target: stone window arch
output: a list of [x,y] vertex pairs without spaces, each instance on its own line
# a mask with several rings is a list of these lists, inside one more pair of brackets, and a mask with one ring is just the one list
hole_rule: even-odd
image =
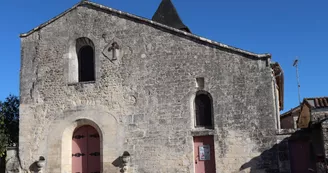
[[203,91],[200,91],[196,93],[196,94],[194,102],[195,112],[195,126],[198,127],[213,128],[213,103],[211,95],[207,92]]
[[80,38],[79,37],[76,41],[76,51],[78,62],[78,80],[79,82],[83,82],[94,81],[95,79],[95,58],[94,45],[92,41],[88,38],[84,37]]

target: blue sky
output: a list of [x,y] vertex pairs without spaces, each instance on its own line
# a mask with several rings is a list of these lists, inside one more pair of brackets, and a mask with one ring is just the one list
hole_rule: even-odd
[[[190,28],[193,33],[216,41],[257,53],[272,53],[272,60],[279,62],[284,70],[285,80],[285,112],[298,104],[297,88],[295,68],[291,65],[296,56],[300,58],[299,69],[301,88],[301,98],[308,97],[328,96],[328,79],[327,75],[328,55],[328,1],[320,0],[315,1],[301,0],[246,0],[196,0],[172,0],[185,24]],[[11,93],[12,94],[19,95],[20,42],[19,34],[28,31],[55,16],[79,2],[78,0],[55,0],[51,1],[39,0],[4,0],[1,2],[0,19],[1,23],[0,34],[2,41],[0,48],[0,72],[2,81],[0,87],[0,100],[2,100]],[[93,0],[93,2],[99,3],[113,8],[147,18],[151,18],[153,14],[156,10],[161,0]]]

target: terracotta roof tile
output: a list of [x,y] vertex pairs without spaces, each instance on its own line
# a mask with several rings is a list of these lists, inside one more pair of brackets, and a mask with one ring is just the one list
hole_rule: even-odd
[[310,104],[312,108],[328,108],[328,97],[320,97],[316,98],[307,98],[303,99],[305,100]]

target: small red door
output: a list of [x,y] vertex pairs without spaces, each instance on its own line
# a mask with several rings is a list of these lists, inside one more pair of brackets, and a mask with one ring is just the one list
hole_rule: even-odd
[[194,137],[194,153],[195,173],[215,173],[216,171],[215,160],[214,147],[214,143],[213,136],[198,136]]
[[92,126],[86,125],[88,126],[83,126],[75,130],[72,141],[72,173],[100,173],[100,144],[99,135],[96,129],[95,130]]
[[[289,144],[291,170],[292,173],[303,173],[316,172],[316,166],[314,162],[312,160],[311,162],[311,157],[310,152],[311,154],[310,148],[311,150],[309,141],[305,140],[292,140],[294,141],[289,141],[288,146]],[[309,171],[312,170],[314,171]]]

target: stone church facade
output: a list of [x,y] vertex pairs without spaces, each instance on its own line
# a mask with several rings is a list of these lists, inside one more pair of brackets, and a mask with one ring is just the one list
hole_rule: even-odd
[[[279,110],[278,95],[273,71],[270,65],[271,56],[267,54],[257,54],[229,46],[194,35],[180,20],[170,0],[164,0],[152,20],[150,20],[87,1],[83,1],[56,17],[21,36],[20,116],[19,156],[22,172],[33,172],[36,167],[47,173],[96,172],[112,173],[122,171],[136,173],[156,172],[160,173],[265,172],[274,172],[280,169],[278,161],[275,157],[275,150],[270,149],[276,144],[277,117]],[[85,153],[81,152],[84,144],[88,149],[96,151]],[[94,165],[87,167],[88,171],[84,171],[83,165]],[[164,18],[172,14],[169,21]],[[165,14],[171,9],[174,13]],[[88,141],[81,144],[80,139]]]

